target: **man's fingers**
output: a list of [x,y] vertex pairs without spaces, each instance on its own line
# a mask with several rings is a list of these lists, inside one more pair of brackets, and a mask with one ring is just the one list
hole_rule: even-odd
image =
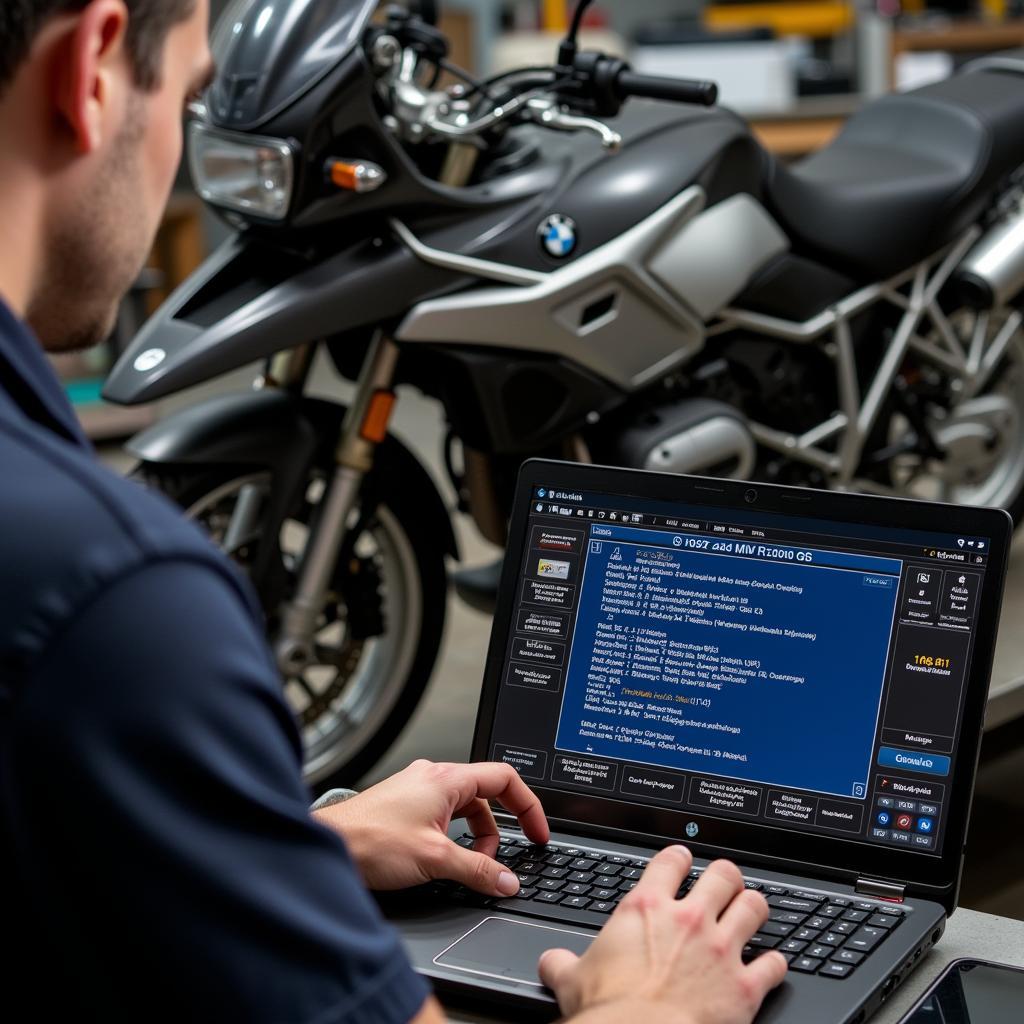
[[788,965],[784,956],[775,950],[763,954],[754,959],[745,969],[749,976],[753,977],[759,987],[759,1003],[770,990],[778,986],[784,979],[788,970]]
[[682,846],[671,846],[660,851],[649,862],[634,891],[656,893],[674,898],[692,866],[693,859],[689,850]]
[[730,937],[737,948],[741,948],[767,919],[769,915],[769,907],[764,897],[756,892],[744,890],[734,898],[720,918],[719,924]]
[[729,861],[714,861],[704,870],[686,898],[701,902],[716,920],[744,888],[743,878],[738,868]]
[[508,897],[518,892],[520,886],[517,876],[506,867],[486,854],[463,848],[454,843],[450,843],[446,856],[446,863],[440,866],[439,875],[460,883],[480,893]]
[[[538,966],[538,974],[543,984],[558,995],[563,986],[568,975],[578,964],[579,956],[566,949],[558,948],[547,950],[541,955]],[[569,1013],[569,1008],[563,1006],[562,1009]]]
[[497,801],[512,814],[516,816],[527,837],[535,843],[546,844],[550,838],[550,830],[540,802],[511,766],[499,763],[486,763],[463,766],[465,785],[462,795],[463,804],[475,797]]
[[473,849],[493,858],[496,854],[500,839],[497,825],[490,807],[487,802],[481,798],[475,798],[468,803],[455,811],[453,816],[457,818],[461,817],[465,819],[474,839]]

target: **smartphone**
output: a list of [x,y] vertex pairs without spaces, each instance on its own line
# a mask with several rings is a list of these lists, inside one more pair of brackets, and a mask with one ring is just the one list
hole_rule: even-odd
[[900,1024],[1006,1024],[1024,1019],[1024,969],[975,959],[964,958],[951,962],[916,1005],[901,1019]]

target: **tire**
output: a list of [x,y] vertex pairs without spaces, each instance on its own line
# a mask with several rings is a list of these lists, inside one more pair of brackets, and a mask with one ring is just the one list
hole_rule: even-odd
[[[323,632],[339,627],[345,638],[335,659],[317,668],[340,673],[333,686],[345,686],[330,702],[331,686],[318,693],[312,680],[286,679],[284,687],[304,737],[306,781],[316,793],[357,782],[390,749],[420,704],[437,659],[444,630],[447,599],[447,577],[444,551],[423,520],[418,493],[405,493],[384,466],[372,479],[377,502],[353,546],[346,543],[335,574],[334,619]],[[218,510],[246,487],[257,490],[270,487],[270,473],[253,473],[233,467],[190,467],[141,464],[133,475],[138,481],[172,499],[190,517],[202,523],[223,550]],[[323,474],[314,471],[306,494],[281,532],[272,580],[257,588],[267,616],[269,635],[274,637],[276,610],[292,595],[295,578],[289,558],[289,529],[298,539],[323,491]],[[244,570],[261,540],[258,531],[229,553]],[[377,547],[369,557],[362,553],[369,537]],[[340,675],[349,670],[347,683]]]

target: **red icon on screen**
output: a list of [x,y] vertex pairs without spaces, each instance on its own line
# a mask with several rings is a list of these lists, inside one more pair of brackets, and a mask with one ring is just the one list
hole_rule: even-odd
[[902,814],[897,817],[896,822],[898,828],[904,830],[909,830],[912,826],[912,817],[907,814]]

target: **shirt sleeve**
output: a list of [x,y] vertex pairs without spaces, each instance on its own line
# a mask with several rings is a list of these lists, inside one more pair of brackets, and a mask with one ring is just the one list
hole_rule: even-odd
[[37,667],[20,699],[15,756],[18,828],[30,899],[55,939],[52,955],[99,1019],[157,1019],[336,1024],[406,1024],[421,1008],[429,990],[408,964],[395,931],[385,923],[338,837],[309,818],[296,731],[264,642],[237,591],[211,567],[183,561],[145,567],[111,585],[68,626]]

